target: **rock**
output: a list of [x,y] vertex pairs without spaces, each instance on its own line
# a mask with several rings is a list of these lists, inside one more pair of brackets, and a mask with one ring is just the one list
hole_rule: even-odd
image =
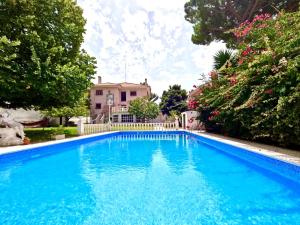
[[12,118],[8,112],[4,112],[0,114],[0,127],[4,127],[5,128],[0,128],[0,146],[4,146],[17,145],[23,144],[23,141],[25,137],[24,131],[24,127],[21,123],[17,122]]
[[0,146],[6,146],[19,145],[23,144],[23,140],[22,138],[17,136],[17,133],[15,129],[13,128],[0,128]]

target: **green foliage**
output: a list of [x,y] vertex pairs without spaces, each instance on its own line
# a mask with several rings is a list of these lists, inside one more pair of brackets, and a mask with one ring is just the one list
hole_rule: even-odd
[[194,25],[194,32],[192,36],[192,40],[194,44],[208,44],[215,40],[221,40],[226,42],[230,46],[235,46],[236,40],[232,34],[227,31],[238,26],[238,25],[247,20],[252,20],[255,15],[264,13],[277,14],[278,10],[284,9],[287,11],[296,11],[299,6],[299,0],[293,0],[286,1],[278,0],[241,0],[237,1],[227,0],[222,1],[216,0],[189,0],[185,5],[185,19]]
[[145,97],[140,97],[142,98],[137,98],[131,101],[130,102],[129,109],[129,113],[135,115],[137,119],[139,119],[143,121],[151,119],[155,119],[159,114],[159,109],[158,105],[154,102]]
[[56,128],[52,128],[51,132],[53,136],[54,135],[60,135],[65,134],[65,130],[63,126],[60,126]]
[[174,110],[172,111],[170,111],[170,115],[167,117],[167,121],[172,121],[172,122],[176,120],[176,116],[178,118],[180,118],[180,114],[178,114],[178,112]]
[[160,105],[160,109],[163,114],[170,115],[171,110],[172,111],[176,111],[178,115],[179,114],[182,112],[187,110],[187,104],[186,102],[187,98],[187,94],[186,90],[183,89],[182,90],[180,85],[172,85],[174,86],[169,86],[169,89],[163,92],[161,99]]
[[159,96],[157,94],[153,93],[151,93],[149,99],[150,101],[155,102],[159,99]]
[[[52,140],[53,130],[53,128],[52,127],[49,127],[45,128],[25,128],[24,131],[26,135],[30,140],[31,143],[35,143],[44,142]],[[75,127],[63,127],[64,131],[64,135],[65,134],[67,138],[72,137],[74,137],[78,135],[77,132],[77,128]]]
[[0,88],[0,106],[6,106],[8,102],[12,108],[20,107],[27,108],[35,107],[44,109],[52,106],[55,107],[70,106],[77,102],[77,100],[86,91],[95,72],[95,58],[89,56],[84,50],[80,50],[81,43],[83,42],[83,37],[85,21],[82,15],[82,9],[76,5],[75,1],[71,0],[33,0],[29,1],[23,0],[1,0],[0,5]]
[[79,99],[79,100],[75,105],[71,107],[65,106],[66,107],[55,108],[53,107],[43,111],[42,112],[45,116],[54,117],[64,117],[65,119],[65,123],[67,124],[69,119],[72,117],[83,116],[87,116],[89,112],[89,109],[87,103],[88,103],[86,97],[83,97]]
[[222,132],[234,136],[276,143],[283,145],[300,145],[300,50],[300,11],[293,13],[282,13],[278,15],[276,19],[263,16],[256,17],[255,22],[250,22],[241,26],[233,32],[240,35],[241,41],[238,47],[237,65],[226,68],[222,70],[223,76],[211,80],[205,84],[199,87],[201,94],[194,99],[198,104],[190,104],[196,106],[200,113],[205,114],[210,113],[206,117],[201,119],[209,130],[215,126],[221,127]]
[[234,55],[233,51],[229,50],[220,50],[213,56],[214,58],[214,62],[213,66],[214,70],[218,70],[222,68],[225,64],[226,63],[231,59],[235,56]]

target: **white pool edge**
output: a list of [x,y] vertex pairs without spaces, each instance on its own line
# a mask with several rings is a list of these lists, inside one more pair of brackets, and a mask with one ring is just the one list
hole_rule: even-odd
[[118,133],[121,131],[108,131],[110,132],[105,132],[101,133],[86,135],[76,137],[68,138],[60,140],[56,140],[39,143],[32,144],[26,145],[13,146],[3,147],[0,148],[0,156],[3,155],[11,153],[22,152],[20,151],[25,151],[41,147],[45,147],[63,143],[66,143],[79,140],[95,137],[107,135],[108,134]]
[[224,138],[212,136],[208,134],[202,133],[197,132],[199,131],[194,131],[184,130],[188,133],[189,133],[205,138],[213,140],[237,147],[243,149],[243,150],[252,152],[271,158],[285,162],[300,167],[300,159],[296,157],[281,153],[280,153],[262,148],[257,147],[253,146],[250,144],[241,143],[236,141],[230,140]]

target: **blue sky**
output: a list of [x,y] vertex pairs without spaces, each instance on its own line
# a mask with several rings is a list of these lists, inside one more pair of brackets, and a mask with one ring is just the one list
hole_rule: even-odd
[[160,94],[172,84],[181,84],[183,88],[190,90],[194,84],[199,83],[200,74],[209,72],[212,67],[212,56],[217,50],[226,48],[224,44],[215,42],[207,46],[194,45],[191,41],[192,25],[184,20],[184,4],[187,0],[79,0],[78,3],[84,10],[84,16],[87,20],[85,39],[83,47],[89,53],[97,58],[97,75],[101,75],[103,82],[121,82],[125,80],[125,60],[127,63],[127,82],[134,82],[138,83],[147,78],[153,92]]

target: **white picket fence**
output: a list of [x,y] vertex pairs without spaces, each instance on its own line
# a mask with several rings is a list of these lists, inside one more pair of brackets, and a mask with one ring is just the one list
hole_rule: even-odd
[[111,129],[109,125],[110,124],[82,124],[83,128],[84,129],[80,132],[79,133],[80,135],[89,134],[99,133],[104,132],[112,130]]
[[78,131],[79,135],[90,134],[100,133],[102,132],[111,131],[138,130],[155,130],[159,131],[170,130],[177,130],[176,124],[175,122],[171,122],[169,123],[122,123],[102,124],[89,124],[79,123],[78,126]]

